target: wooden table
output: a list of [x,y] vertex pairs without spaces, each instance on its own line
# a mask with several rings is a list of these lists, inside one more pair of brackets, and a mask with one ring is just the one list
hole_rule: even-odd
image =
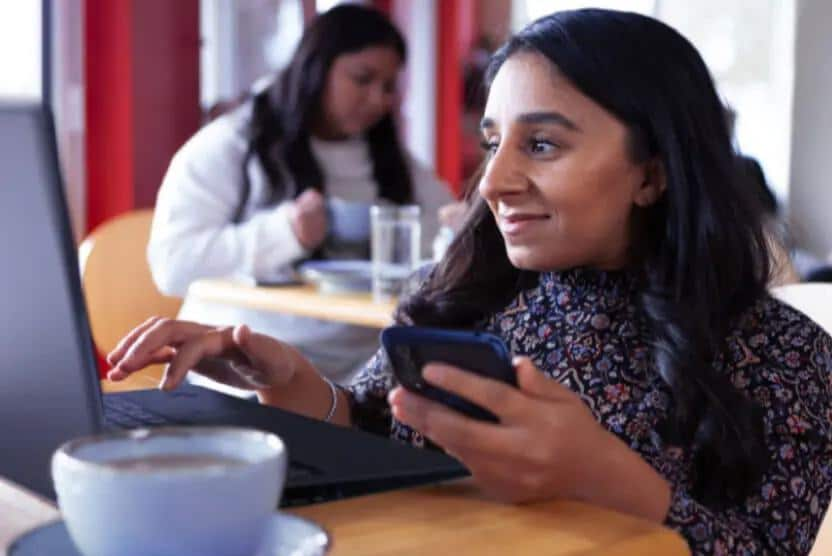
[[[404,490],[294,509],[290,512],[311,519],[322,525],[333,538],[332,556],[397,554],[401,555],[447,554],[472,555],[538,554],[555,555],[627,555],[660,554],[668,556],[690,554],[686,544],[674,531],[631,517],[573,502],[550,502],[524,506],[503,505],[484,499],[468,481]],[[59,514],[52,504],[0,478],[0,549],[4,553],[13,539],[27,530],[58,518]]]
[[[687,545],[681,537],[667,528],[623,514],[574,502],[556,501],[519,506],[501,504],[485,498],[468,479],[437,485],[396,491],[292,509],[291,513],[311,519],[323,526],[333,538],[332,556],[393,554],[400,555],[446,554],[497,555],[514,554],[579,555],[625,555],[660,554],[669,556],[690,554]],[[0,553],[4,554],[11,541],[26,530],[59,518],[59,513],[51,503],[0,477]],[[158,370],[145,370],[131,376],[129,380],[118,383],[101,382],[104,391],[122,391],[153,387],[158,383]]]
[[383,328],[392,323],[392,315],[396,305],[395,301],[375,303],[370,293],[340,294],[321,294],[313,285],[266,287],[261,287],[225,279],[203,279],[192,283],[188,290],[186,301],[197,301],[223,304],[347,323],[375,328]]

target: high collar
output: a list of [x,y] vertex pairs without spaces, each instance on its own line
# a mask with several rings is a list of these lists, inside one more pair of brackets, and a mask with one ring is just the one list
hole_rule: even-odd
[[627,270],[601,270],[585,267],[578,267],[570,269],[545,272],[540,274],[540,285],[544,294],[561,295],[565,293],[571,297],[579,299],[591,296],[616,297],[630,297],[635,290],[636,282],[634,274]]

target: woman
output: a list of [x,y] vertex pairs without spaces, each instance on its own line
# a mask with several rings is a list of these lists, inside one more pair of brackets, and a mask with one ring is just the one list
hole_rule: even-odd
[[[277,80],[235,111],[207,125],[183,146],[173,159],[158,195],[148,252],[152,274],[161,292],[184,297],[189,284],[197,278],[238,275],[269,283],[293,279],[293,265],[308,258],[344,256],[344,246],[357,249],[329,233],[328,211],[360,203],[368,220],[368,205],[378,201],[398,204],[415,203],[422,207],[422,236],[427,247],[437,231],[437,209],[452,200],[449,190],[428,171],[406,155],[398,140],[393,117],[397,77],[407,55],[401,33],[378,11],[357,5],[341,5],[320,16],[308,27],[290,62]],[[211,322],[245,322],[295,344],[337,381],[346,381],[353,370],[369,359],[377,346],[377,332],[369,329],[307,319],[187,302],[181,315]],[[357,251],[369,255],[369,239]]]
[[422,370],[427,381],[466,398],[498,415],[498,425],[475,421],[395,386],[385,355],[380,352],[348,389],[332,389],[308,362],[284,344],[241,327],[217,328],[192,323],[151,320],[131,332],[110,356],[116,381],[154,360],[170,362],[162,387],[174,388],[191,367],[211,374],[211,357],[225,357],[224,380],[256,389],[262,402],[338,423],[382,432],[418,445],[429,441],[461,459],[483,489],[510,503],[568,497],[632,514],[677,528],[697,554],[807,554],[830,499],[832,440],[830,436],[832,339],[807,317],[771,298],[765,291],[769,263],[758,203],[751,202],[733,170],[733,153],[717,93],[703,61],[689,42],[668,26],[645,16],[601,10],[559,12],[530,24],[495,54],[489,72],[489,93],[482,126],[488,157],[463,228],[423,288],[398,308],[399,322],[490,331],[503,337],[516,357],[517,389],[445,365],[429,364]]

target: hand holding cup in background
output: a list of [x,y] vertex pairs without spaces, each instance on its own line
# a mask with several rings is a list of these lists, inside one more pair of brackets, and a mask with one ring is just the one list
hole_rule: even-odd
[[322,244],[327,235],[328,227],[326,208],[323,195],[316,189],[308,188],[295,199],[290,218],[292,229],[300,244],[307,250],[313,250]]

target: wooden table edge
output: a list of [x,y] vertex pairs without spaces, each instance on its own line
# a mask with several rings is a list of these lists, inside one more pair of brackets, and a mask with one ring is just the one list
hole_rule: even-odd
[[201,279],[191,284],[186,295],[186,303],[196,301],[236,306],[351,324],[373,328],[384,328],[392,323],[396,302],[377,303],[372,301],[368,294],[321,294],[311,286],[259,287],[229,280],[213,279]]

